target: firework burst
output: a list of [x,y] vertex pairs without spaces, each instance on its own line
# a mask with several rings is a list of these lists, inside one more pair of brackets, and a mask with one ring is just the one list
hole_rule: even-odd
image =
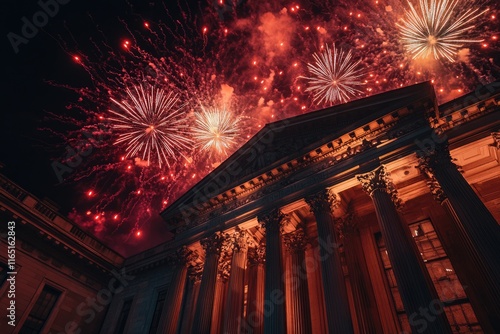
[[478,43],[483,41],[480,39],[474,39],[466,38],[466,33],[474,27],[473,21],[488,10],[481,11],[477,8],[462,9],[466,5],[459,0],[420,0],[418,10],[409,2],[410,9],[406,11],[406,17],[401,25],[398,25],[402,38],[403,43],[412,55],[413,59],[422,58],[426,58],[431,55],[436,59],[441,59],[446,58],[448,61],[453,62],[458,49],[466,43]]
[[167,94],[162,90],[151,87],[145,88],[141,85],[126,89],[128,99],[121,102],[114,99],[110,99],[120,108],[121,112],[109,110],[114,116],[109,119],[118,135],[115,145],[124,145],[127,157],[138,157],[149,162],[154,161],[160,166],[164,164],[171,166],[169,161],[175,160],[178,155],[182,155],[182,149],[189,149],[191,142],[187,135],[187,125],[182,115],[183,106],[178,106],[179,99],[171,91]]
[[314,64],[309,63],[308,67],[311,77],[301,77],[309,80],[310,85],[306,90],[314,93],[314,101],[320,104],[325,102],[332,103],[338,102],[343,103],[348,101],[355,95],[362,92],[354,87],[363,85],[359,78],[363,75],[358,67],[361,61],[352,61],[352,56],[351,51],[346,53],[341,49],[337,49],[334,44],[332,50],[327,45],[325,51],[319,54],[315,53],[313,55],[315,62]]
[[193,131],[198,147],[205,151],[209,151],[221,155],[227,155],[229,149],[235,145],[240,132],[240,118],[234,118],[227,110],[214,108],[204,108],[202,105],[202,111],[196,114],[196,120]]

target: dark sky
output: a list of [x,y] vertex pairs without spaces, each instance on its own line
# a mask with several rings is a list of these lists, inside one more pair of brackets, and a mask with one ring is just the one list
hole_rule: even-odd
[[[154,4],[147,1],[105,1],[59,0],[67,3],[59,4],[52,17],[48,18],[47,23],[18,45],[17,53],[9,38],[9,34],[13,39],[13,33],[23,39],[24,17],[31,23],[36,18],[44,18],[38,14],[43,9],[37,1],[4,0],[2,4],[2,62],[3,76],[2,91],[3,103],[1,114],[1,143],[0,162],[4,164],[1,172],[30,192],[41,198],[48,197],[58,204],[62,213],[67,214],[81,197],[74,189],[74,185],[60,184],[51,165],[52,161],[64,152],[60,141],[40,130],[52,124],[46,119],[49,113],[64,114],[66,105],[78,97],[68,90],[50,85],[48,81],[75,86],[82,86],[90,83],[87,75],[72,59],[63,46],[64,42],[73,39],[77,41],[78,47],[85,51],[89,46],[89,36],[95,35],[98,30],[93,22],[99,24],[99,30],[105,31],[111,41],[118,41],[123,38],[124,30],[121,20],[132,22],[145,18],[158,19],[154,17],[157,12]],[[56,1],[48,0],[49,4]]]

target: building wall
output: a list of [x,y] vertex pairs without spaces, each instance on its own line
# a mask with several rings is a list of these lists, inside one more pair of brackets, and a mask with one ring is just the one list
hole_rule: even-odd
[[[122,308],[124,301],[132,297],[132,306],[129,313],[124,334],[143,333],[148,333],[149,331],[153,315],[155,309],[158,292],[164,289],[167,289],[171,278],[171,268],[166,265],[163,265],[149,270],[130,274],[133,277],[123,291],[115,295],[111,304],[100,333],[104,334],[111,333],[115,330]],[[166,304],[164,310],[168,307]]]
[[[59,267],[58,260],[49,257],[40,249],[33,249],[27,242],[17,239],[16,260],[17,271],[15,291],[16,313],[16,327],[8,326],[6,316],[0,319],[1,333],[14,333],[21,328],[32,307],[39,295],[45,283],[62,292],[44,327],[44,333],[78,333],[75,329],[80,328],[82,333],[94,333],[98,332],[105,315],[108,306],[104,305],[100,312],[93,310],[86,302],[88,298],[94,298],[103,285],[91,280],[83,274],[78,278],[72,276],[72,270],[68,268],[66,262],[60,269],[53,265],[54,261]],[[9,288],[8,282],[4,282],[0,290],[0,308],[5,311],[9,304],[8,292]],[[0,244],[0,261],[8,263],[4,255],[7,254],[7,244],[2,237]],[[76,311],[80,305],[82,312]],[[80,303],[86,303],[81,307]]]

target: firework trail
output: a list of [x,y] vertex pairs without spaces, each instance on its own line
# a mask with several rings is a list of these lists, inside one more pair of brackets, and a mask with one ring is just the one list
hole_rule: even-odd
[[193,136],[197,142],[197,146],[202,150],[221,155],[227,155],[228,150],[234,147],[240,134],[240,128],[239,130],[240,118],[234,118],[226,109],[210,108],[201,107],[202,111],[195,114],[196,118],[195,124],[193,130]]
[[480,11],[479,8],[465,8],[466,4],[459,0],[419,0],[419,9],[417,9],[408,1],[409,10],[405,12],[406,16],[402,24],[398,25],[402,36],[402,42],[411,54],[414,59],[419,58],[426,58],[431,55],[436,59],[446,59],[451,62],[454,62],[457,55],[457,51],[466,43],[480,43],[484,39],[475,39],[467,38],[467,33],[474,28],[474,21],[489,10]]
[[118,134],[115,144],[125,146],[126,158],[139,156],[149,163],[155,159],[161,169],[163,163],[170,167],[169,160],[176,160],[178,155],[182,155],[182,150],[189,150],[191,142],[187,135],[187,122],[181,113],[184,106],[178,106],[179,99],[170,92],[166,95],[164,91],[151,87],[145,88],[141,85],[126,89],[128,99],[121,102],[111,98],[112,102],[120,108],[121,112],[110,110],[114,117],[109,118],[113,128]]
[[[75,213],[83,225],[104,237],[123,242],[138,232],[145,236],[148,228],[154,229],[149,217],[154,217],[216,166],[222,158],[229,155],[267,123],[311,111],[319,105],[339,103],[432,79],[439,101],[443,102],[499,77],[497,64],[490,60],[498,50],[497,41],[496,10],[493,2],[487,18],[480,8],[487,0],[461,8],[456,0],[421,2],[420,8],[444,16],[430,25],[437,38],[433,48],[408,49],[403,30],[411,35],[429,22],[416,6],[400,0],[350,2],[346,1],[327,2],[316,0],[300,4],[294,3],[238,1],[218,2],[196,6],[192,2],[150,3],[151,9],[148,13],[115,22],[113,28],[120,27],[122,38],[110,38],[104,28],[99,28],[84,47],[72,35],[61,37],[63,48],[92,83],[78,87],[65,86],[79,95],[78,100],[66,107],[69,112],[55,117],[68,131],[64,134],[63,147],[68,143],[74,147],[87,133],[103,133],[95,148],[73,175],[86,199],[78,204]],[[429,51],[443,59],[452,52],[455,62],[440,62],[436,65],[415,57],[416,52],[423,55]],[[158,139],[172,125],[177,128],[180,138]],[[486,41],[479,44],[460,41],[465,34],[478,37],[464,39]],[[226,106],[218,110],[211,108],[200,110],[200,106]],[[100,25],[92,19],[88,31]],[[162,124],[160,119],[171,115],[171,121]]]
[[346,53],[341,49],[336,49],[335,44],[331,50],[327,44],[326,51],[319,54],[315,53],[313,55],[315,62],[314,64],[308,64],[308,69],[312,77],[302,77],[309,81],[309,87],[305,90],[314,92],[314,100],[320,105],[324,102],[330,103],[341,102],[347,102],[355,95],[363,92],[354,87],[364,85],[360,78],[364,75],[359,67],[361,60],[353,61],[351,51]]

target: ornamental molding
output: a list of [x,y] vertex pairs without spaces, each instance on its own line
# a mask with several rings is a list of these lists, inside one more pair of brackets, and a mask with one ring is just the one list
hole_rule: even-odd
[[197,264],[188,266],[188,276],[191,281],[195,283],[200,282],[202,278],[203,268],[203,264],[201,264],[197,263]]
[[[185,220],[180,216],[171,220],[185,225],[181,231],[200,225],[207,221],[215,218],[235,209],[265,196],[304,178],[303,172],[308,168],[314,173],[324,170],[380,144],[382,137],[386,138],[395,139],[412,131],[420,126],[425,125],[425,121],[422,122],[415,120],[398,128],[409,116],[401,117],[396,110],[391,115],[393,122],[385,122],[377,129],[364,131],[361,135],[357,135],[346,141],[342,140],[346,133],[333,140],[327,146],[331,149],[325,153],[319,148],[312,151],[285,164],[281,167],[273,168],[279,171],[271,176],[267,173],[255,178],[261,180],[250,188],[240,185],[232,190],[225,191],[221,200],[219,196],[208,199],[198,211],[196,219]],[[245,190],[231,195],[227,195],[239,187]],[[366,129],[366,124],[358,129]],[[356,133],[352,130],[350,134]]]
[[353,235],[358,232],[358,222],[353,211],[352,205],[353,204],[349,203],[347,209],[347,213],[341,217],[336,219],[336,223],[335,226],[338,234],[341,239],[347,239]]
[[257,265],[264,264],[265,262],[265,243],[261,242],[260,244],[254,247],[249,248],[248,251],[247,260],[248,258],[249,265]]
[[403,205],[402,200],[398,196],[397,190],[390,178],[390,174],[386,169],[385,165],[381,165],[369,173],[359,174],[356,177],[361,184],[363,190],[371,197],[373,197],[374,192],[377,191],[388,193],[390,196],[392,201],[396,207],[396,209],[401,210]]
[[221,256],[225,253],[228,253],[230,249],[228,241],[229,241],[229,234],[220,232],[215,232],[214,234],[208,237],[201,239],[200,242],[201,245],[205,251],[206,254],[215,254]]
[[325,212],[333,213],[334,209],[336,209],[340,202],[340,201],[335,193],[328,189],[324,189],[319,192],[315,194],[307,196],[305,199],[306,202],[309,206],[312,213],[316,214],[320,213]]
[[195,262],[198,258],[199,257],[197,253],[193,251],[186,246],[182,246],[178,249],[172,254],[167,255],[167,257],[166,262],[171,265],[188,265],[193,262]]
[[293,252],[297,252],[304,251],[308,244],[309,240],[306,234],[305,227],[301,224],[297,226],[296,230],[291,232],[284,235],[284,243],[288,251]]
[[260,225],[266,230],[266,235],[268,231],[269,232],[275,232],[279,231],[281,233],[283,232],[283,228],[288,222],[289,218],[278,209],[272,209],[274,210],[258,215],[257,219]]

